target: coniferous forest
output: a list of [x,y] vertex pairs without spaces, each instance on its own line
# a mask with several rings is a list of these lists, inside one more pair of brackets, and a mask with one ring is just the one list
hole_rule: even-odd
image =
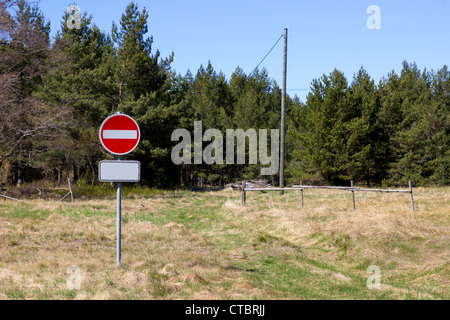
[[[103,33],[88,14],[82,14],[80,28],[69,29],[65,23],[68,14],[62,17],[60,28],[55,37],[50,39],[50,26],[39,9],[25,0],[0,0],[0,184],[13,185],[44,179],[61,183],[69,177],[98,185],[98,161],[113,158],[101,147],[98,131],[103,119],[119,110],[133,117],[139,124],[142,136],[139,146],[128,158],[141,161],[141,184],[160,188],[207,185],[219,186],[240,180],[260,178],[261,165],[189,164],[175,165],[171,160],[171,151],[177,143],[170,140],[174,129],[185,128],[193,132],[194,121],[202,121],[204,128],[217,128],[225,134],[225,129],[276,129],[280,127],[281,89],[264,68],[246,75],[238,66],[229,79],[207,62],[192,73],[178,74],[171,67],[174,56],[164,57],[153,46],[147,11],[130,2],[118,23],[114,24],[110,34]],[[350,79],[337,69],[311,81],[311,90],[305,102],[296,97],[286,97],[286,183],[308,182],[347,186],[350,180],[367,185],[407,185],[408,179],[418,186],[450,184],[450,70],[445,65],[439,70],[419,70],[416,63],[404,61],[400,75],[392,71],[376,83],[362,66]],[[278,176],[266,176],[272,183],[277,184]]]

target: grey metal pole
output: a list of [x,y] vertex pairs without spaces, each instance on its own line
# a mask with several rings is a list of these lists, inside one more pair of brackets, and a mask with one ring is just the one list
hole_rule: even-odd
[[[352,195],[353,207],[354,212],[356,208],[355,207],[355,193],[352,189]],[[351,180],[351,187],[353,187],[353,180]]]
[[[281,135],[280,158],[280,187],[283,188],[285,183],[284,178],[285,153],[285,119],[286,97],[286,89],[287,67],[287,34],[288,30],[286,27],[284,30],[284,44],[283,65],[283,69],[282,90],[281,113]],[[284,194],[284,190],[280,191],[281,196]]]
[[415,210],[413,199],[412,185],[411,181],[408,182],[409,186],[410,194],[411,205],[412,211],[416,211]]
[[[117,245],[116,249],[117,265],[120,265],[121,259],[121,183],[117,183]],[[122,160],[121,156],[117,156],[116,160]]]
[[117,183],[117,265],[119,265],[121,260],[121,183]]

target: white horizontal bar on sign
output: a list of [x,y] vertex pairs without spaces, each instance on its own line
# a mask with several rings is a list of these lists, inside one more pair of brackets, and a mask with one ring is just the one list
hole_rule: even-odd
[[123,161],[105,160],[99,162],[99,180],[103,182],[139,182],[140,178],[140,161]]
[[138,134],[137,130],[103,130],[103,139],[137,139]]

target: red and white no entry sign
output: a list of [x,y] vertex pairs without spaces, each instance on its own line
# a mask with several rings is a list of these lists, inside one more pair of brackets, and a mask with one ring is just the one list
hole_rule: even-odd
[[117,113],[105,119],[100,127],[99,134],[101,143],[106,150],[115,155],[122,155],[127,154],[134,150],[140,141],[140,130],[138,125],[134,119],[127,115],[121,113]]

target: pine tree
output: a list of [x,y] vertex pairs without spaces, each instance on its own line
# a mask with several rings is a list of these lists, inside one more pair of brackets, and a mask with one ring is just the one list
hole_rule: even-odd
[[348,156],[348,165],[349,175],[356,180],[365,180],[368,186],[373,180],[380,183],[385,172],[384,163],[384,144],[382,128],[378,120],[378,114],[380,107],[379,99],[374,82],[370,77],[365,69],[361,68],[355,76],[350,88],[349,101],[349,106],[352,111],[352,118],[347,125],[347,135],[348,139],[346,144]]
[[141,143],[132,156],[141,161],[142,174],[141,176],[144,183],[153,184],[165,188],[177,180],[179,176],[175,167],[170,160],[171,133],[179,124],[180,118],[184,119],[184,109],[186,105],[182,94],[175,89],[173,81],[177,78],[170,70],[170,65],[173,60],[173,54],[165,59],[160,59],[159,50],[155,54],[151,54],[153,38],[145,36],[148,32],[148,13],[145,8],[141,12],[135,3],[130,2],[120,20],[120,27],[113,23],[112,38],[117,47],[117,52],[113,65],[113,74],[115,93],[118,102],[116,109],[132,116],[139,124],[141,131]]
[[425,111],[426,119],[426,127],[424,136],[427,142],[427,157],[426,170],[430,173],[429,182],[438,185],[450,185],[450,72],[445,64],[445,66],[432,75],[432,82],[431,86],[433,95],[433,100],[429,109]]
[[79,28],[69,28],[66,23],[70,13],[65,12],[61,24],[61,29],[56,35],[55,40],[45,65],[47,70],[41,85],[34,94],[50,108],[64,131],[61,135],[54,139],[42,141],[42,147],[45,151],[40,160],[42,166],[57,168],[59,183],[61,179],[62,170],[66,170],[71,177],[75,178],[78,171],[82,168],[86,168],[90,173],[91,185],[96,182],[96,162],[102,157],[98,136],[98,120],[106,117],[113,109],[115,101],[108,88],[108,63],[114,55],[114,51],[110,38],[100,31],[98,27],[92,24],[92,17],[84,13],[81,18]]
[[125,12],[122,16],[120,22],[120,30],[113,22],[112,35],[113,40],[118,46],[116,68],[115,75],[118,87],[119,101],[123,101],[138,100],[143,95],[159,89],[164,83],[166,76],[158,62],[160,54],[158,50],[154,55],[151,54],[153,37],[145,38],[148,31],[148,13],[145,8],[140,12],[137,5],[132,1],[126,8]]
[[303,135],[306,151],[311,163],[318,172],[322,178],[332,184],[341,184],[345,181],[351,178],[347,170],[348,162],[348,155],[346,152],[346,144],[347,138],[344,123],[353,117],[352,110],[349,108],[347,98],[348,93],[347,80],[341,72],[335,69],[329,76],[323,74],[322,78],[313,80],[312,85],[312,91],[308,96],[306,104],[306,134]]
[[[443,89],[440,93],[435,86],[439,87],[439,82],[433,74],[425,70],[421,73],[415,63],[411,64],[404,62],[400,80],[401,85],[399,93],[402,97],[403,120],[400,124],[394,141],[397,145],[396,162],[393,163],[391,171],[393,178],[405,184],[409,179],[418,184],[426,185],[431,180],[444,182],[449,179],[443,168],[448,165],[448,159],[445,155],[448,150],[448,133],[449,125],[448,100]],[[444,68],[439,72],[445,83],[446,72]],[[439,178],[435,173],[436,168],[443,174]]]

